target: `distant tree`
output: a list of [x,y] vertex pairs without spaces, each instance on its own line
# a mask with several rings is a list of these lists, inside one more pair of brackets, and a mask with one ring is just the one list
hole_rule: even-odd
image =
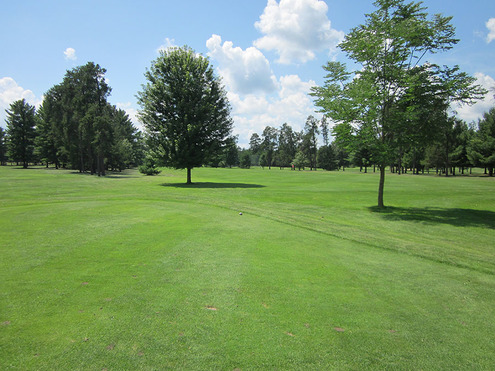
[[301,168],[303,169],[310,164],[310,162],[306,155],[303,151],[299,150],[296,154],[296,155],[292,163],[295,168],[299,168],[298,169],[300,172]]
[[259,165],[264,169],[265,166],[268,166],[268,161],[266,153],[262,152],[259,158]]
[[488,175],[493,177],[495,165],[495,107],[489,110],[490,111],[483,114],[483,118],[478,123],[478,129],[474,135],[467,149],[469,158],[474,165],[484,167],[488,170]]
[[293,130],[291,126],[286,123],[285,122],[279,130],[278,141],[278,147],[276,156],[277,160],[277,164],[281,167],[288,167],[291,163],[295,156],[297,150],[296,135]]
[[250,149],[253,154],[257,154],[261,149],[262,141],[261,137],[256,133],[253,133],[250,138]]
[[342,169],[344,172],[346,167],[349,167],[350,163],[349,159],[349,155],[345,147],[345,146],[340,145],[337,141],[333,141],[335,142],[332,142],[330,146],[331,146],[334,154],[335,154],[337,162],[337,169],[343,168]]
[[241,155],[240,163],[240,167],[242,168],[249,169],[251,166],[251,157],[249,153],[247,152],[246,152]]
[[6,152],[7,152],[5,140],[5,132],[1,126],[0,129],[0,166],[5,164],[6,158]]
[[233,137],[229,137],[226,143],[225,154],[225,166],[229,167],[230,168],[233,166],[237,166],[239,163],[239,157],[237,143],[237,136]]
[[250,153],[251,151],[252,161],[252,165],[259,165],[259,157],[261,154],[261,138],[257,133],[253,133],[250,138],[249,147]]
[[357,142],[354,150],[351,154],[351,161],[354,166],[360,166],[360,172],[364,166],[364,172],[367,173],[367,169],[371,164],[372,166],[371,152],[369,148],[365,143],[361,142]]
[[338,167],[338,160],[336,155],[332,146],[328,145],[324,145],[318,149],[317,161],[318,167],[319,167],[326,170],[336,170]]
[[319,133],[318,121],[311,115],[307,119],[305,125],[303,139],[301,149],[304,153],[306,158],[308,159],[311,170],[316,170],[317,164],[317,137]]
[[109,152],[108,161],[109,166],[114,170],[117,169],[121,171],[139,163],[142,156],[138,151],[139,151],[137,140],[138,140],[137,131],[136,127],[134,126],[127,113],[123,110],[110,106],[111,120],[111,131],[112,135],[111,148]]
[[40,161],[45,163],[47,168],[51,162],[53,163],[57,169],[59,165],[57,154],[56,138],[51,121],[47,119],[43,105],[39,107],[36,113],[36,127],[37,135],[35,139],[35,154]]
[[139,170],[142,174],[150,176],[159,174],[161,171],[158,169],[156,160],[155,159],[156,155],[155,157],[153,154],[147,154],[144,159],[142,164],[139,166]]
[[6,134],[7,140],[7,150],[9,158],[16,162],[20,162],[23,164],[23,168],[27,168],[30,161],[32,161],[34,153],[34,143],[36,134],[35,129],[35,108],[22,99],[14,102],[10,106],[10,108],[6,110],[7,116],[6,122],[7,124]]
[[[262,134],[262,139],[261,148],[265,155],[266,162],[265,166],[268,166],[270,170],[272,165],[273,165],[275,153],[276,153],[278,142],[277,143],[278,134],[278,130],[275,128],[270,126],[266,126]],[[261,163],[261,157],[260,160]]]
[[456,120],[455,126],[454,130],[456,139],[455,144],[451,154],[452,165],[458,167],[463,175],[466,168],[471,168],[472,165],[468,156],[468,148],[469,144],[472,139],[474,134],[474,130],[467,125],[464,121],[460,120]]
[[[377,9],[372,13],[366,15],[366,23],[351,30],[339,46],[349,58],[358,64],[356,71],[349,73],[344,64],[337,62],[328,62],[324,68],[327,72],[324,86],[312,88],[312,94],[316,99],[315,103],[327,117],[349,129],[349,139],[366,141],[372,153],[373,162],[378,165],[380,172],[378,192],[378,207],[384,207],[383,195],[385,176],[385,167],[395,161],[400,143],[406,141],[411,133],[420,133],[425,141],[428,139],[426,131],[418,130],[421,126],[419,118],[424,112],[423,104],[429,101],[433,104],[443,105],[446,109],[452,102],[469,103],[484,95],[485,91],[479,86],[474,85],[475,79],[464,73],[459,72],[459,68],[441,67],[427,63],[421,64],[426,55],[451,49],[458,41],[455,37],[455,28],[450,24],[451,18],[436,14],[431,21],[421,4],[402,0],[377,0],[373,3]],[[345,130],[340,130],[341,136]],[[431,119],[430,124],[436,123]]]
[[211,157],[222,151],[231,132],[233,123],[230,117],[230,107],[225,91],[219,79],[214,75],[214,71],[207,58],[197,54],[189,48],[185,47],[180,48],[176,47],[160,52],[159,57],[153,61],[151,67],[145,74],[147,82],[138,94],[138,101],[142,108],[140,117],[151,139],[150,145],[163,159],[167,165],[179,169],[187,169],[187,183],[191,184],[191,169],[206,164]]
[[329,141],[329,137],[330,131],[328,121],[326,117],[324,115],[320,121],[320,124],[321,132],[323,139],[323,145],[325,146],[329,146],[330,142]]

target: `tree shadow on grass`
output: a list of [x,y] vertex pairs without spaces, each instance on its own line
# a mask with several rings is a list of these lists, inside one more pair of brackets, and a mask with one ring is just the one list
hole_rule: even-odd
[[448,224],[460,227],[478,227],[495,229],[495,212],[483,210],[452,208],[436,208],[432,207],[422,208],[412,208],[388,207],[381,209],[375,206],[368,209],[371,211],[380,214],[384,219],[392,221],[407,221],[424,222],[432,224]]
[[242,188],[262,188],[266,186],[262,185],[255,184],[237,183],[225,183],[203,182],[199,182],[190,184],[182,183],[164,183],[160,185],[167,187],[180,188],[201,189],[205,189],[205,188],[209,189]]

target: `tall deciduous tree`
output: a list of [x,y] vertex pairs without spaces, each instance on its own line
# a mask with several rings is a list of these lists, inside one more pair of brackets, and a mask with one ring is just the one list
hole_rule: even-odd
[[33,158],[35,135],[35,108],[22,99],[14,102],[10,106],[10,108],[6,110],[7,114],[7,120],[6,118],[7,128],[6,132],[7,138],[7,146],[8,156],[14,161],[23,163],[23,168],[27,168],[29,163]]
[[[454,101],[468,103],[486,93],[478,86],[473,85],[475,79],[459,71],[458,67],[450,68],[442,68],[422,61],[427,55],[451,49],[458,41],[455,37],[454,27],[450,24],[451,18],[436,14],[431,20],[420,3],[408,2],[401,0],[377,0],[373,3],[377,8],[373,13],[366,15],[366,23],[351,30],[339,46],[359,67],[354,73],[347,72],[345,64],[337,62],[330,62],[323,68],[328,72],[324,86],[312,88],[312,94],[316,99],[315,104],[332,120],[342,124],[349,130],[348,137],[352,140],[364,141],[371,151],[372,161],[378,165],[380,170],[380,178],[378,192],[378,207],[384,207],[383,195],[385,176],[385,167],[396,159],[398,146],[411,133],[421,132],[419,117],[424,113],[423,102],[428,101],[433,105],[446,107]],[[346,136],[342,127],[339,134]]]
[[150,69],[146,71],[145,75],[147,82],[138,94],[138,101],[141,106],[140,117],[150,137],[150,146],[154,147],[156,152],[160,153],[166,165],[180,169],[187,169],[187,183],[191,184],[191,170],[208,162],[211,157],[221,152],[231,132],[233,123],[230,117],[230,107],[225,90],[220,81],[215,75],[208,59],[196,53],[188,47],[175,47],[160,52],[159,57],[153,61]]

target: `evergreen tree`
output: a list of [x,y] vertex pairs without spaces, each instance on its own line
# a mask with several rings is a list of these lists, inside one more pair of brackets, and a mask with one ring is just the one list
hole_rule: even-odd
[[474,165],[485,167],[488,171],[489,176],[493,176],[495,165],[495,108],[491,108],[489,112],[484,113],[483,117],[478,123],[478,130],[474,135],[468,147],[468,156]]
[[38,159],[46,164],[47,168],[51,162],[54,164],[57,169],[59,165],[57,154],[56,137],[54,132],[52,123],[46,116],[43,104],[38,110],[36,114],[36,127],[37,135],[35,141],[35,153]]
[[318,157],[317,155],[318,167],[319,167],[326,170],[336,170],[338,167],[338,160],[336,155],[332,146],[328,145],[324,145],[318,149]]
[[7,149],[8,157],[13,161],[22,163],[23,168],[27,168],[29,162],[33,160],[34,156],[34,143],[36,134],[35,129],[35,108],[23,99],[13,102],[7,111],[7,117],[6,121],[7,125],[6,135],[7,139]]
[[317,136],[319,133],[318,122],[311,114],[307,119],[304,130],[304,134],[303,139],[301,150],[303,151],[305,156],[309,162],[310,170],[316,170],[317,162]]
[[251,156],[249,152],[244,152],[241,156],[240,163],[240,167],[242,168],[249,169],[251,166]]
[[286,123],[285,122],[279,130],[278,141],[278,148],[276,157],[277,159],[277,164],[281,167],[286,167],[290,166],[295,156],[297,149],[296,136],[291,126]]
[[239,157],[237,143],[237,136],[235,137],[231,137],[227,140],[225,152],[225,166],[229,167],[230,168],[233,166],[237,166],[239,163]]
[[[268,166],[270,170],[272,165],[273,165],[274,161],[275,154],[277,150],[277,144],[278,132],[276,128],[270,126],[266,126],[262,133],[262,137],[261,148],[265,156],[265,165],[261,166]],[[260,159],[260,166],[261,164],[261,157]]]

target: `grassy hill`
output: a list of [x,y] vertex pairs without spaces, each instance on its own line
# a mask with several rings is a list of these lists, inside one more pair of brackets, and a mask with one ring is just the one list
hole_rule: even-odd
[[480,176],[447,178],[434,176],[386,175],[385,195],[386,211],[375,210],[379,174],[356,172],[304,172],[274,169],[193,169],[193,186],[185,186],[185,172],[165,169],[158,177],[146,177],[133,170],[100,178],[64,170],[0,168],[0,369],[249,369],[494,369],[495,355],[495,180]]

